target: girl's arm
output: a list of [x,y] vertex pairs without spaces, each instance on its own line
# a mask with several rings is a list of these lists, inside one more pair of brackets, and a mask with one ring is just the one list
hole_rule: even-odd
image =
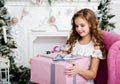
[[80,65],[75,64],[77,63],[72,62],[73,67],[70,67],[65,70],[65,72],[68,76],[72,76],[76,74],[79,74],[85,78],[89,80],[92,79],[96,78],[97,73],[100,61],[100,59],[98,58],[92,57],[91,60],[90,68],[88,69],[86,69],[82,67],[80,67]]
[[82,68],[78,67],[78,74],[80,74],[87,79],[92,79],[96,78],[97,73],[99,65],[100,60],[97,58],[92,58],[91,60],[91,64],[89,70]]
[[68,53],[65,49],[64,51],[63,49],[62,54],[68,54]]
[[100,60],[97,58],[92,58],[91,60],[91,64],[89,69],[85,69],[82,67],[81,67],[75,63],[73,61],[72,63],[73,67],[67,68],[65,71],[66,75],[71,76],[76,75],[74,74],[79,74],[85,78],[89,80],[92,79],[96,78],[97,73]]

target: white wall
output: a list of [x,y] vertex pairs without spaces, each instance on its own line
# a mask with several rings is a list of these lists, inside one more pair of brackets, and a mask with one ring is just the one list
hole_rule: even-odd
[[[14,25],[13,26],[12,28],[14,37],[17,42],[18,47],[15,52],[16,58],[16,63],[26,65],[24,66],[28,66],[29,62],[29,59],[34,56],[38,53],[40,53],[45,52],[40,49],[42,49],[46,51],[48,48],[48,50],[52,50],[53,47],[57,45],[63,45],[64,43],[64,42],[69,34],[70,26],[70,21],[73,14],[78,10],[82,8],[87,7],[95,11],[97,9],[98,1],[96,0],[91,0],[91,2],[88,2],[84,0],[80,0],[80,2],[58,2],[52,4],[54,5],[50,6],[49,7],[48,3],[44,2],[38,6],[37,4],[34,4],[30,2],[21,2],[23,1],[15,2],[16,1],[11,2],[7,2],[6,5],[11,16],[11,17],[15,17],[14,16],[18,18],[18,23]],[[116,29],[114,29],[114,32],[119,33],[120,33],[120,26],[119,22],[120,16],[119,17],[120,11],[119,12],[120,8],[119,9],[120,1],[118,0],[112,0],[111,9],[111,13],[115,14],[117,16],[112,19],[112,22],[116,22]],[[55,18],[55,22],[51,23],[48,22],[51,16],[54,16]],[[48,46],[49,42],[50,41],[52,41],[54,39],[54,42],[55,43],[50,44],[50,46]],[[47,38],[48,42],[44,42],[47,40],[43,37]],[[64,40],[62,44],[61,41],[61,40]],[[53,38],[57,38],[55,39],[58,41],[55,41],[56,40]],[[57,39],[60,38],[60,40]],[[41,41],[42,38],[42,43]],[[48,44],[44,44],[47,43],[48,43]],[[49,37],[49,40],[48,39]]]
[[115,15],[116,15],[113,19],[112,17],[112,22],[115,22],[116,29],[115,27],[114,32],[115,32],[119,34],[120,34],[120,6],[119,8],[120,4],[120,0],[112,0],[111,7],[111,13]]

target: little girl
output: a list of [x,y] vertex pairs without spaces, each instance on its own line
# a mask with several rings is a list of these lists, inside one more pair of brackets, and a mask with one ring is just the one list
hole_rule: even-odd
[[89,69],[82,68],[82,67],[74,62],[72,62],[73,67],[70,67],[65,70],[66,75],[73,76],[77,74],[79,74],[84,77],[88,81],[84,84],[94,84],[94,81],[93,81],[96,77],[100,61],[100,59],[105,59],[106,52],[102,37],[102,33],[99,27],[97,19],[95,14],[92,10],[85,8],[86,9],[82,9],[73,15],[72,20],[72,28],[71,33],[64,50],[63,53],[64,54],[72,54],[74,56],[91,57]]

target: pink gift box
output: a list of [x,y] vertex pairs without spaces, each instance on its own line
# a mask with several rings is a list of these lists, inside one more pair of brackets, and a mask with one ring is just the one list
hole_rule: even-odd
[[[66,75],[65,74],[65,70],[67,67],[71,67],[72,66],[69,62],[65,61],[54,61],[50,58],[45,57],[41,55],[34,57],[31,59],[31,82],[39,84],[84,84],[86,81],[86,79],[79,75],[77,75],[74,77],[70,77]],[[90,58],[83,58],[81,59],[73,60],[77,63],[82,67],[86,68],[87,70],[89,66],[89,62]],[[54,57],[59,53],[51,53],[53,54],[49,54],[48,57]]]

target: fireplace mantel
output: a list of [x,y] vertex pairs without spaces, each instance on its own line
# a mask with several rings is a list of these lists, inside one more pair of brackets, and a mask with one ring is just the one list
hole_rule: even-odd
[[[51,49],[55,46],[63,46],[66,42],[67,38],[69,35],[69,30],[65,30],[63,31],[59,30],[56,28],[52,28],[52,31],[48,31],[47,29],[45,30],[46,29],[36,28],[38,29],[35,28],[33,29],[31,29],[29,33],[29,52],[28,50],[29,54],[29,58],[33,57],[34,56],[39,53],[41,54],[45,54],[45,53],[47,50],[48,47],[50,51],[51,50],[53,50]],[[37,50],[37,48],[35,46],[37,40],[41,46],[42,45],[43,46],[38,47],[41,48],[42,51]],[[44,48],[44,47],[46,47],[46,51]],[[46,41],[50,41],[51,42],[46,42]],[[41,44],[43,43],[44,45]],[[46,46],[47,44],[47,48]]]

